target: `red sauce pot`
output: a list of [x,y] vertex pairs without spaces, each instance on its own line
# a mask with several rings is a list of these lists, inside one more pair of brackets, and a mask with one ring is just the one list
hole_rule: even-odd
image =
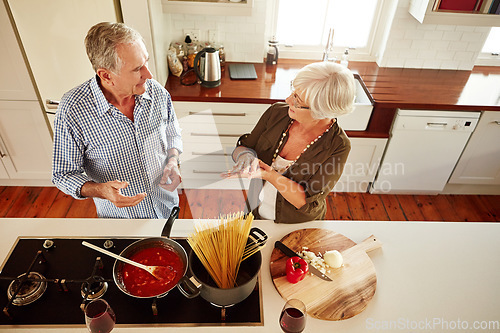
[[188,258],[185,250],[180,244],[169,238],[172,225],[178,215],[179,211],[179,207],[174,207],[169,218],[166,223],[162,232],[163,237],[147,238],[139,240],[131,244],[122,251],[120,255],[129,259],[135,260],[139,262],[143,259],[150,259],[145,265],[160,265],[165,264],[172,267],[175,273],[175,277],[166,281],[158,281],[149,273],[139,268],[136,270],[130,265],[118,260],[115,261],[113,269],[113,276],[115,283],[120,290],[131,297],[142,298],[162,297],[168,294],[169,291],[176,286],[180,279],[186,274],[188,267]]

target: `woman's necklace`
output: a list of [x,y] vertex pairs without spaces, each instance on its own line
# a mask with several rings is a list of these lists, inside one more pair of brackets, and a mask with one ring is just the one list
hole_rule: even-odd
[[[303,150],[284,170],[279,171],[283,171],[279,173],[282,173],[293,165],[305,151],[310,148],[310,146],[317,142],[318,140],[330,130],[334,123],[334,121],[332,121],[329,127],[321,134],[316,138],[313,140],[308,144],[306,146]],[[294,121],[293,119],[287,128],[283,133],[277,148],[274,153],[271,165],[272,167],[277,157],[284,140],[288,133]]]

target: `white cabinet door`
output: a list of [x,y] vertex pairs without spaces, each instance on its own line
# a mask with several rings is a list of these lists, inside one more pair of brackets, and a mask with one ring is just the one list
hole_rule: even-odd
[[387,141],[387,139],[381,138],[350,138],[351,142],[351,150],[349,155],[342,175],[334,188],[333,192],[366,192],[371,182],[373,182],[381,161],[382,157]]
[[471,184],[500,185],[500,112],[490,111],[484,111],[475,130],[470,139],[449,181],[452,184]]
[[227,189],[239,189],[248,188],[249,179],[221,179],[220,174],[232,168],[234,164],[231,157],[232,152],[236,145],[237,139],[242,135],[251,131],[260,117],[269,106],[268,104],[222,103],[174,102],[174,107],[182,130],[183,148],[181,170],[183,181],[181,187],[186,188]]
[[6,10],[3,1],[0,5],[0,49],[2,50],[0,53],[0,100],[37,100],[36,94],[25,64],[24,59]]
[[44,120],[40,115],[40,106],[38,101],[0,101],[0,148],[2,156],[1,159],[10,179],[40,179],[50,181],[51,173],[52,140]]
[[65,92],[91,78],[94,72],[87,57],[84,45],[84,39],[90,27],[97,23],[104,21],[116,21],[115,9],[113,0],[53,0],[49,1],[27,0],[8,0],[14,19],[17,28],[43,102],[48,99],[59,100]]
[[[9,176],[5,167],[3,163],[4,162],[0,162],[0,179],[9,179]],[[0,154],[4,155],[3,154],[3,152],[0,152]]]

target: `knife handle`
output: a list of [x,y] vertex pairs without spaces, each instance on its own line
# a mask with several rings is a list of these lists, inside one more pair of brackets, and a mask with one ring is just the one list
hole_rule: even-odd
[[276,241],[275,244],[275,248],[276,248],[283,252],[286,256],[290,257],[294,257],[299,255],[293,251],[280,241]]

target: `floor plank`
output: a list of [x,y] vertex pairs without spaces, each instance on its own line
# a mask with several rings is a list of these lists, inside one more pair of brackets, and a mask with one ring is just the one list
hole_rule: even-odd
[[457,213],[455,209],[451,204],[446,195],[437,195],[433,197],[432,197],[435,208],[438,210],[444,221],[448,221],[463,222],[465,221],[465,218],[464,218],[458,214]]
[[245,211],[246,207],[245,199],[246,201],[246,195],[245,191],[239,190],[228,190],[224,191],[221,191],[220,198],[220,214],[223,215]]
[[221,190],[207,189],[209,190],[205,190],[203,194],[202,205],[203,210],[200,218],[216,219],[220,217],[221,208],[220,206],[221,202],[220,198]]
[[180,209],[179,213],[179,217],[182,216],[184,216],[184,218],[192,218],[191,212],[188,205],[187,204],[187,199],[185,190],[180,190],[178,194],[179,194],[179,209]]
[[9,186],[2,192],[1,196],[0,205],[0,217],[5,217],[5,214],[9,211],[11,207],[16,201],[18,197],[21,193],[23,191],[23,187],[17,187]]
[[469,201],[468,196],[460,195],[450,195],[446,197],[450,202],[453,207],[456,211],[458,215],[462,216],[466,222],[476,222],[481,221],[481,216],[477,212],[475,208]]
[[49,209],[45,217],[47,218],[51,218],[66,217],[70,207],[73,201],[77,200],[71,197],[72,196],[67,195],[62,192],[58,192],[58,193],[52,204]]
[[380,197],[385,208],[385,210],[389,218],[389,220],[394,221],[406,221],[406,217],[396,195],[390,194],[381,194]]
[[187,189],[186,191],[185,189],[186,199],[186,209],[189,208],[192,218],[197,219],[197,218],[201,218],[203,214],[202,197],[202,191],[197,190]]
[[[402,195],[359,193],[344,193],[332,193],[327,196],[327,219],[340,220],[442,221],[500,222],[500,195]],[[62,218],[66,217],[93,218],[97,216],[94,205],[92,200],[76,200],[53,187],[32,187],[0,186],[0,217],[37,217]],[[179,218],[216,218],[222,214],[227,214],[243,211],[245,206],[246,191],[236,190],[181,190],[179,194],[180,200],[179,204],[180,210]]]
[[38,196],[29,209],[25,216],[27,218],[41,218],[45,217],[57,195],[60,191],[56,188],[52,187],[44,187],[41,191]]
[[327,200],[328,205],[331,211],[333,220],[353,220],[347,201],[345,193],[340,192],[338,193],[332,193],[328,195]]
[[500,196],[486,195],[480,195],[479,194],[478,199],[482,201],[487,208],[490,213],[495,217],[496,221],[500,221]]
[[345,193],[347,203],[353,220],[370,220],[370,216],[367,211],[365,205],[363,198],[363,195],[360,193]]
[[487,205],[477,196],[470,196],[467,200],[471,203],[471,207],[473,207],[479,215],[480,217],[480,221],[489,222],[497,221],[496,220],[496,215],[488,210]]
[[423,215],[415,200],[413,195],[397,195],[397,198],[400,204],[403,208],[403,212],[406,218],[406,220],[411,221],[423,221],[425,220]]
[[6,218],[13,217],[24,217],[41,191],[43,187],[23,187],[21,192],[5,215]]
[[87,199],[83,200],[77,200],[73,201],[67,212],[66,217],[69,218],[96,218],[97,216],[95,205],[92,199]]
[[368,194],[364,195],[363,194],[365,207],[371,220],[387,221],[390,220],[383,203],[382,200],[378,194],[372,194],[366,193]]
[[444,221],[444,220],[440,213],[433,204],[433,199],[431,196],[427,195],[417,195],[419,196],[414,196],[414,199],[421,212],[423,216],[425,221]]

